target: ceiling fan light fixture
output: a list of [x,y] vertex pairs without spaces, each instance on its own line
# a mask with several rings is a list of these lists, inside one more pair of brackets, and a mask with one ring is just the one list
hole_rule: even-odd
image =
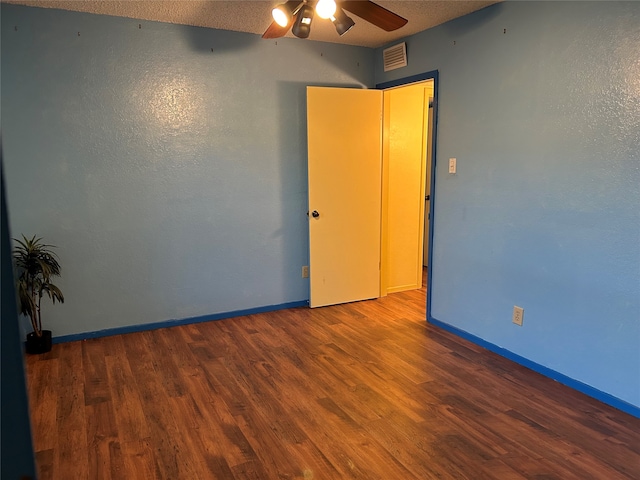
[[314,9],[310,6],[308,4],[304,4],[300,9],[297,15],[296,19],[292,28],[292,32],[296,37],[301,38],[308,38],[310,32],[311,22],[313,18],[314,14]]
[[282,4],[275,7],[272,11],[272,16],[275,22],[282,27],[285,27],[290,24],[292,17],[292,12],[287,4]]
[[327,19],[332,18],[335,13],[337,8],[335,0],[318,0],[316,7],[316,13],[319,17],[323,19]]
[[356,23],[346,14],[342,8],[337,8],[335,17],[330,17],[336,29],[337,33],[341,36],[348,32]]

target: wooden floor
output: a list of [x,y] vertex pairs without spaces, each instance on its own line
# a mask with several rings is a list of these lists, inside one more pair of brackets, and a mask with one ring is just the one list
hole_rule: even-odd
[[48,355],[28,357],[28,381],[39,479],[333,479],[619,479],[640,478],[640,421],[425,323],[425,290],[394,294],[382,299],[311,310],[303,308],[58,345]]

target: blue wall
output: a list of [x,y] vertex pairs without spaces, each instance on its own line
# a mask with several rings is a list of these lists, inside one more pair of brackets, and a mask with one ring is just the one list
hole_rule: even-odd
[[64,274],[59,283],[66,297],[65,305],[45,306],[44,320],[57,336],[308,300],[308,280],[301,278],[301,266],[308,264],[306,138],[306,85],[373,86],[373,49],[285,39],[266,41],[256,35],[2,4],[2,123],[9,208],[13,236],[37,234],[58,247]]
[[[376,84],[437,69],[439,73],[439,96],[431,317],[638,407],[640,400],[640,2],[506,2],[407,38],[408,67],[383,74],[381,64],[376,65]],[[525,308],[523,328],[510,323],[513,305]],[[447,159],[457,157],[457,175],[447,174]]]

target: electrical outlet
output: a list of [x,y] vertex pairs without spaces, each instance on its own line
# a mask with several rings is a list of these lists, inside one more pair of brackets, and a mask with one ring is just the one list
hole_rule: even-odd
[[303,266],[302,269],[302,278],[308,278],[309,276],[309,266]]
[[522,326],[523,324],[524,309],[522,307],[514,306],[513,311],[512,322],[517,325]]
[[451,174],[455,174],[457,169],[457,159],[455,158],[449,158],[449,173]]

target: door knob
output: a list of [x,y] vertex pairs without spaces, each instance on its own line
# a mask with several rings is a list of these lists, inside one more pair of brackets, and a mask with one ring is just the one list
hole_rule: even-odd
[[316,210],[315,209],[312,213],[312,215],[314,218],[318,218],[320,215],[318,211]]

